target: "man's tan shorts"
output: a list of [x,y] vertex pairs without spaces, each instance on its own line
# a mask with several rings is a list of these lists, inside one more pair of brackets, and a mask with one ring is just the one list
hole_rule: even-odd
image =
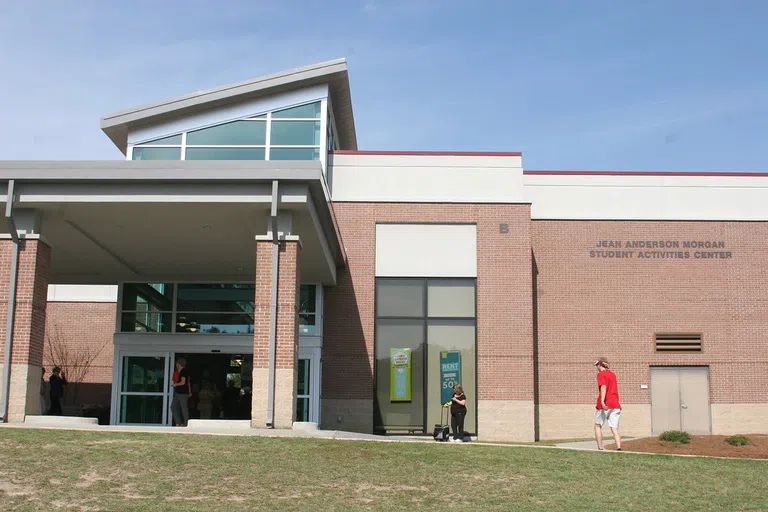
[[609,427],[619,429],[619,424],[621,412],[621,409],[603,409],[595,411],[595,424],[602,426],[605,421],[607,420]]

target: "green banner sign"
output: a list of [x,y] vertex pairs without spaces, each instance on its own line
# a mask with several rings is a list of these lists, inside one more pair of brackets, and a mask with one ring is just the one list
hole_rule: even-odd
[[457,384],[461,384],[461,353],[458,351],[441,351],[440,356],[440,370],[441,392],[441,403],[445,404],[450,401],[453,396],[453,386]]
[[390,400],[394,402],[399,401],[411,401],[411,376],[412,372],[411,365],[411,349],[403,348],[392,348],[390,351]]

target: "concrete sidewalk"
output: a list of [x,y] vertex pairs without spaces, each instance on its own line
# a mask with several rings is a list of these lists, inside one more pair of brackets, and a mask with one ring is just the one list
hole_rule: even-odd
[[[590,440],[588,441],[576,441],[559,443],[555,443],[555,447],[575,450],[596,451],[601,451],[597,449],[597,444],[595,440]],[[612,437],[611,439],[605,439],[604,445],[605,449],[602,451],[616,451],[615,444]],[[622,441],[626,441],[637,438],[622,438]]]
[[[102,432],[184,434],[259,437],[334,439],[362,440],[384,442],[426,442],[435,443],[431,436],[387,436],[336,430],[308,429],[304,428],[284,429],[251,428],[248,422],[210,422],[194,423],[187,427],[154,426],[148,425],[96,425],[92,419],[60,416],[34,416],[24,423],[0,424],[0,428],[50,429]],[[498,443],[473,438],[467,443],[437,443],[455,446],[463,445],[520,447],[553,449],[554,448],[590,451],[598,451],[595,440],[558,443],[551,445],[542,445],[506,443]],[[606,443],[606,451],[616,451]]]
[[[588,441],[578,441],[559,443],[555,443],[555,447],[560,448],[571,449],[575,450],[598,451],[596,441],[592,440]],[[606,448],[607,451],[611,451],[610,449]]]
[[266,437],[307,438],[336,439],[350,439],[398,442],[415,442],[432,441],[431,437],[394,437],[334,430],[274,429],[229,426],[221,427],[214,425],[183,427],[133,425],[100,425],[68,421],[64,418],[50,417],[45,419],[39,419],[31,423],[18,423],[0,424],[0,428],[47,429],[104,432],[186,434],[237,436]]

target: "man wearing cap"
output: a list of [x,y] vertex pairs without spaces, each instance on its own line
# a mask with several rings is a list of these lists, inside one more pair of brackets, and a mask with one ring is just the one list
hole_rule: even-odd
[[621,438],[618,430],[621,411],[621,406],[619,400],[617,381],[616,375],[609,368],[606,358],[600,358],[593,363],[597,368],[597,382],[599,393],[597,398],[595,418],[595,437],[598,449],[603,450],[602,424],[607,421],[614,438],[617,450],[621,452]]

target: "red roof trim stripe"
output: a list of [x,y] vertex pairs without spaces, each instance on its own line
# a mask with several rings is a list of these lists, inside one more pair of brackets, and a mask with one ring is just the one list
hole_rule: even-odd
[[524,175],[578,175],[601,176],[679,176],[702,177],[768,177],[768,173],[762,172],[691,172],[669,171],[580,171],[558,170],[524,170]]
[[521,152],[491,152],[469,151],[390,151],[368,150],[336,150],[331,154],[352,155],[383,155],[406,156],[501,156],[505,157],[510,156],[519,157],[523,156]]

